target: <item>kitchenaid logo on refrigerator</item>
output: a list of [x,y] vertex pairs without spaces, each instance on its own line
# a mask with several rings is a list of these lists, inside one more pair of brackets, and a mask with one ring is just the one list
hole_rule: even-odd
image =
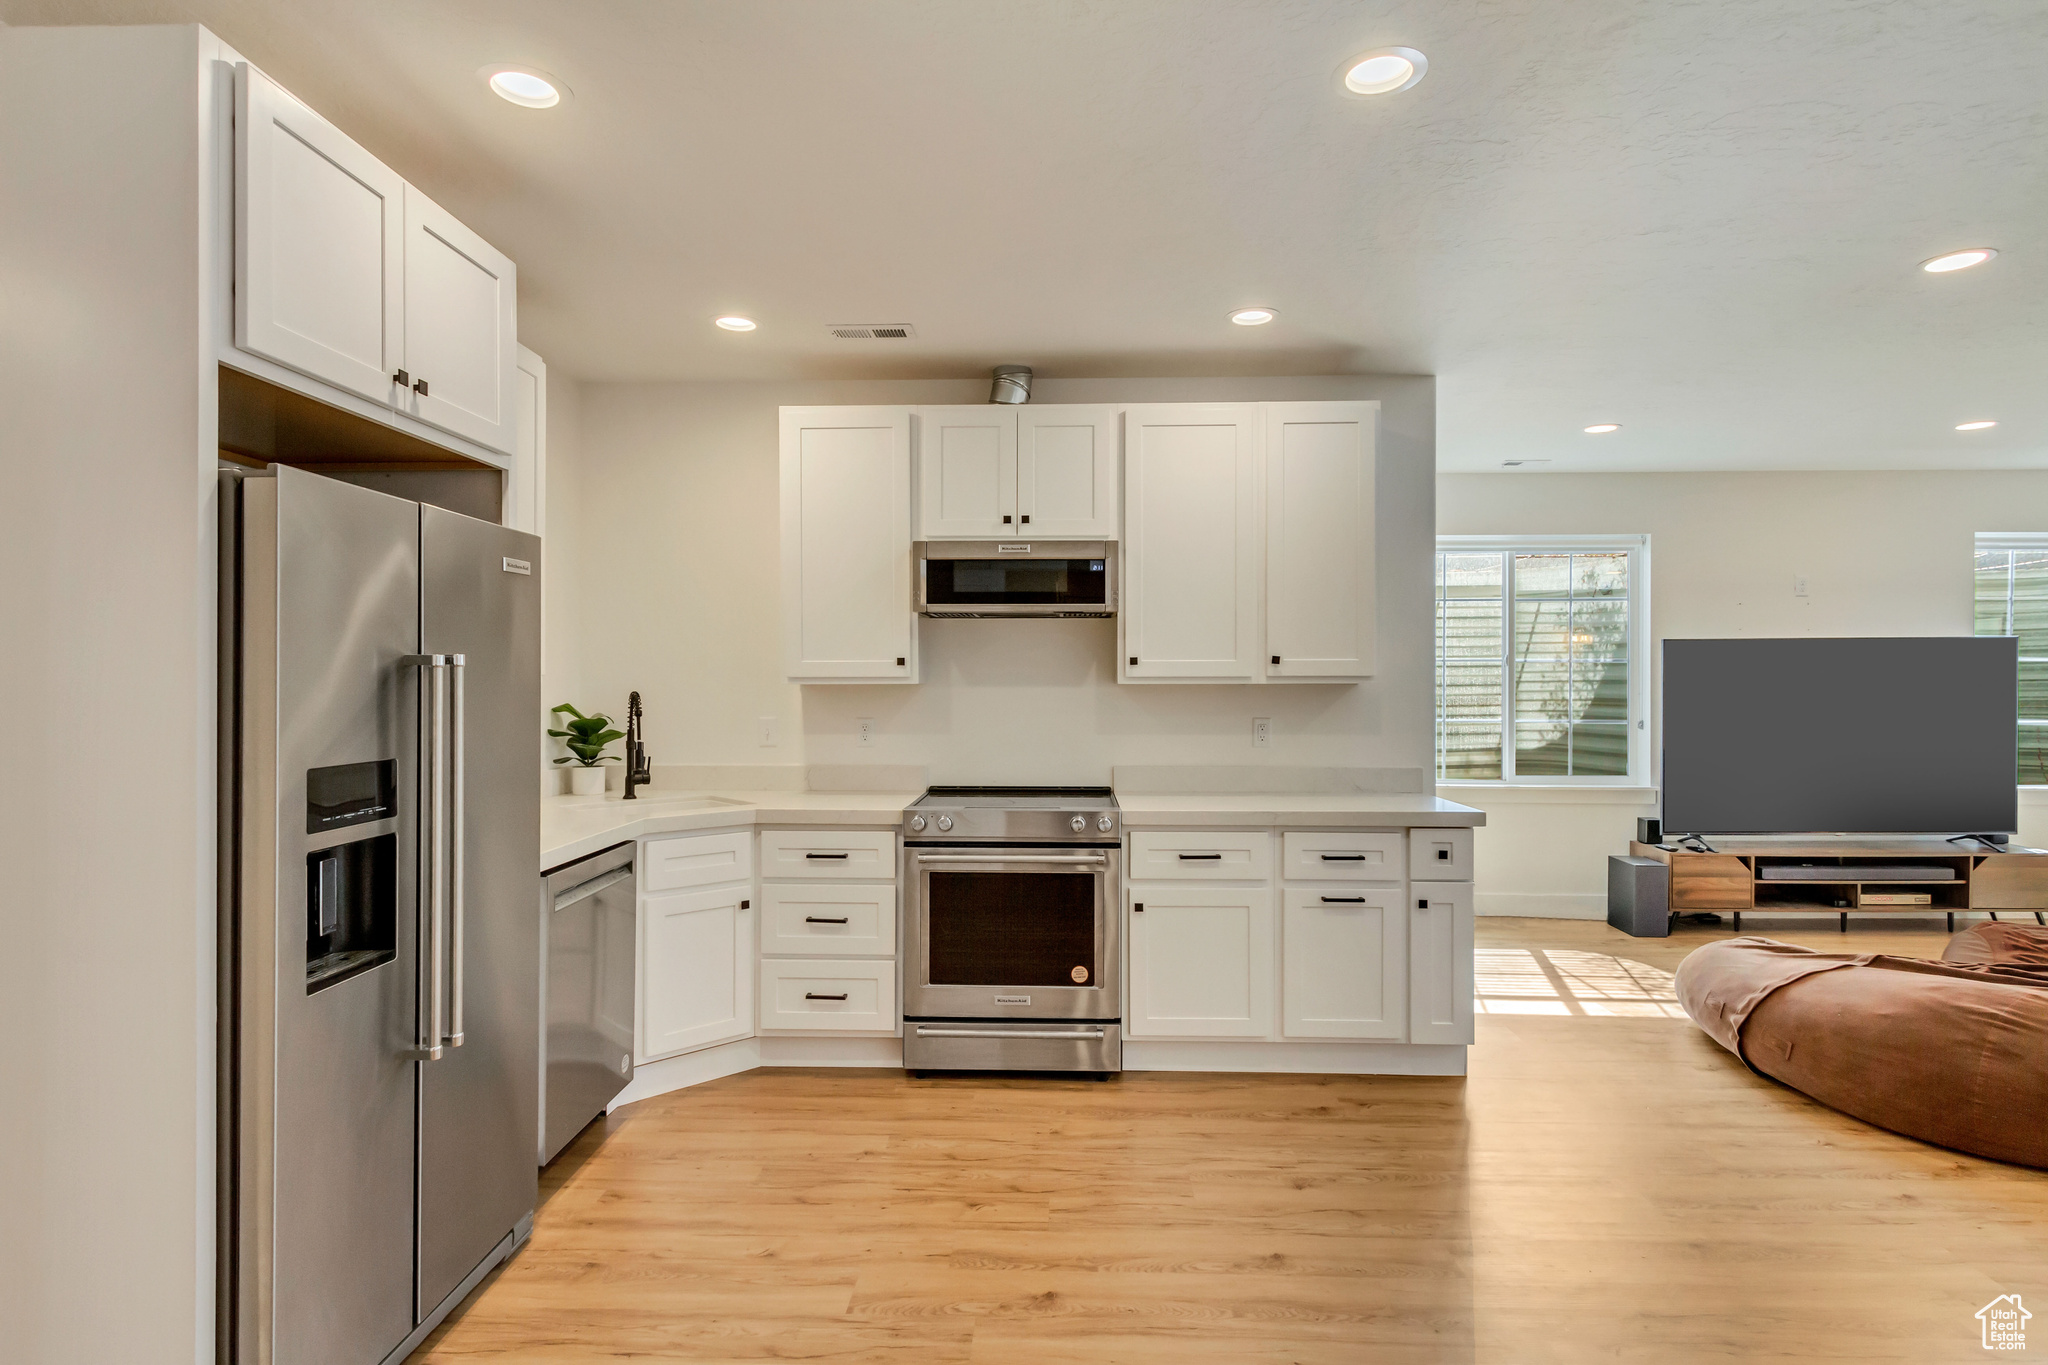
[[2022,1352],[2026,1350],[2025,1325],[2032,1315],[2024,1306],[2019,1294],[2006,1294],[1994,1299],[1974,1314],[1981,1324],[1982,1346],[1986,1351]]

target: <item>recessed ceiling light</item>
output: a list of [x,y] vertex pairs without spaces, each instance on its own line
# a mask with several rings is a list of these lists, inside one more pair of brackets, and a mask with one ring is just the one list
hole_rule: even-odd
[[1355,95],[1378,95],[1406,90],[1421,80],[1427,69],[1427,59],[1420,51],[1406,47],[1389,47],[1360,54],[1344,64],[1342,80],[1346,90]]
[[1920,267],[1928,273],[1945,273],[1971,267],[1989,260],[1998,253],[1993,248],[1972,248],[1944,254],[1923,262]]
[[507,101],[523,107],[540,109],[553,107],[562,102],[567,86],[555,77],[531,68],[502,65],[485,67],[479,74],[483,76],[492,91]]
[[1255,326],[1270,323],[1277,315],[1273,309],[1255,307],[1238,310],[1230,314],[1230,321],[1241,326]]
[[1958,431],[1976,431],[1996,427],[1998,423],[1992,420],[1978,420],[1959,424],[1954,428]]
[[1589,426],[1583,429],[1588,434],[1607,434],[1620,430],[1620,424],[1604,423]]
[[715,325],[728,331],[745,332],[755,330],[757,325],[753,320],[739,316],[721,316],[715,320]]

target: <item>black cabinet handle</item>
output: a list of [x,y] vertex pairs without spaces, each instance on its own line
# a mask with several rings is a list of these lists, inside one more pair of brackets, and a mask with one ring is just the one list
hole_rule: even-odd
[[850,921],[848,917],[826,917],[806,916],[805,923],[830,924],[846,924]]
[[846,993],[830,994],[807,992],[805,996],[805,1000],[842,1001],[849,999]]
[[743,900],[739,902],[739,908],[743,910],[750,908],[750,900]]
[[1143,912],[1145,908],[1143,902],[1136,902],[1134,905],[1134,912]]
[[1450,849],[1446,848],[1439,848],[1436,852],[1437,859],[1441,861],[1447,861],[1451,859],[1452,854]]
[[1281,656],[1276,654],[1269,657],[1272,665],[1279,665],[1281,662]]
[[1138,656],[1129,656],[1129,666],[1137,666],[1139,662]]
[[1322,903],[1358,903],[1363,904],[1366,898],[1362,896],[1342,896],[1338,897],[1324,896],[1320,898]]
[[1320,856],[1322,861],[1365,861],[1365,854],[1324,854]]
[[392,376],[393,382],[403,388],[409,388],[411,384],[411,377],[405,369],[399,369]]
[[845,852],[809,852],[804,855],[807,860],[845,860],[850,856]]
[[1020,516],[1020,524],[1029,524],[1031,520],[1030,514],[1025,514]]
[[1221,861],[1222,853],[1179,853],[1178,858],[1183,861]]
[[1425,910],[1429,908],[1429,902],[1425,899],[1421,899],[1417,901],[1417,909],[1425,909]]
[[416,393],[422,397],[429,396],[429,384],[423,377],[414,383],[413,388]]
[[905,666],[907,660],[903,657],[897,657],[895,661],[896,666]]

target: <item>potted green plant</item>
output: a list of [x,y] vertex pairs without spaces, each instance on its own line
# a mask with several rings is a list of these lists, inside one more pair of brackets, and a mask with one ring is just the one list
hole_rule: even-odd
[[602,795],[606,785],[605,769],[600,765],[615,758],[603,752],[604,746],[624,737],[624,732],[614,729],[611,718],[601,713],[585,715],[572,705],[565,703],[552,708],[551,715],[569,715],[565,729],[551,729],[546,733],[563,740],[570,754],[553,760],[557,765],[576,764],[570,769],[571,795]]

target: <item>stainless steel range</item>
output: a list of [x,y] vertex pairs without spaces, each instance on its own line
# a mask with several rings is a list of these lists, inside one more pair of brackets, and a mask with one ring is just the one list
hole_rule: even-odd
[[934,787],[908,809],[903,830],[905,855],[904,1062],[907,1069],[1113,1072],[1121,1069],[1121,825],[1116,799],[1107,787]]

